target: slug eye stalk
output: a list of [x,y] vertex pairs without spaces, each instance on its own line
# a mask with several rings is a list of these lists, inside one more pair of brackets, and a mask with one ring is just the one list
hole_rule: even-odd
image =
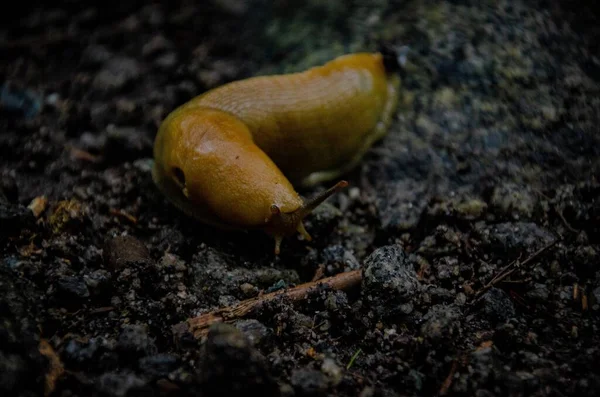
[[312,238],[303,225],[303,219],[327,199],[349,185],[347,181],[341,180],[333,186],[304,203],[300,208],[292,212],[286,213],[281,212],[279,207],[274,204],[270,208],[272,216],[269,222],[269,226],[270,232],[275,240],[275,246],[274,253],[279,256],[281,242],[285,236],[291,235],[297,232],[301,234],[307,242],[312,240]]

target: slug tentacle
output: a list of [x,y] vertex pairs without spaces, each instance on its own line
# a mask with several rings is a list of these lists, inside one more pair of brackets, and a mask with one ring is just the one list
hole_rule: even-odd
[[301,221],[298,225],[297,229],[298,233],[300,233],[306,241],[312,241],[312,238],[305,228],[303,223]]
[[330,188],[319,194],[307,202],[301,207],[297,210],[300,215],[301,220],[308,215],[317,207],[327,199],[347,186],[348,186],[348,182],[344,180],[340,181]]
[[270,209],[272,216],[267,221],[266,231],[274,237],[275,241],[275,254],[279,255],[281,241],[283,237],[299,233],[309,242],[312,238],[303,225],[303,219],[327,199],[348,185],[347,181],[342,180],[335,184],[335,185],[302,204],[298,209],[287,213],[282,212],[277,205],[273,204]]

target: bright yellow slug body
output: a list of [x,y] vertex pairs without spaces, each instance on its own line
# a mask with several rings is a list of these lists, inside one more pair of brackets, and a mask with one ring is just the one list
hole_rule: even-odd
[[[309,237],[302,225],[302,219],[310,210],[301,210],[305,204],[292,186],[310,186],[337,178],[355,166],[372,144],[386,133],[397,103],[399,80],[395,74],[385,70],[382,54],[361,53],[338,57],[324,65],[294,74],[256,77],[230,83],[202,94],[176,109],[162,123],[155,140],[153,177],[157,185],[179,208],[205,222],[227,228],[262,228],[275,237],[278,246],[282,236],[298,231]],[[285,215],[286,219],[273,219]]]

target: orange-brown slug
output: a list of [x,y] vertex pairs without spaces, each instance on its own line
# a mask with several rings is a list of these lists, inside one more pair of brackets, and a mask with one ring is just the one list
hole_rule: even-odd
[[367,150],[386,133],[396,108],[400,79],[383,53],[358,53],[341,56],[323,65],[293,74],[255,77],[229,83],[198,96],[174,110],[162,123],[155,138],[153,179],[157,186],[179,209],[205,223],[226,229],[262,229],[275,239],[275,253],[279,254],[282,238],[298,233],[311,240],[303,225],[303,218],[322,202],[347,184],[344,180],[307,202],[295,191],[294,186],[307,187],[338,178],[356,166]]

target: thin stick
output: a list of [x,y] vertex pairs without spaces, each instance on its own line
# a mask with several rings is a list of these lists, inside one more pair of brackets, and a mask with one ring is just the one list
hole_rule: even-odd
[[504,268],[489,282],[485,286],[479,290],[475,296],[475,298],[479,297],[488,290],[504,280],[515,272],[519,268],[528,264],[534,260],[547,250],[553,246],[559,241],[556,238],[555,240],[536,251],[521,263],[518,262],[518,260],[513,262]]
[[442,396],[447,394],[452,384],[454,375],[455,375],[458,369],[458,362],[459,361],[455,360],[452,363],[451,368],[449,373],[442,384],[441,389],[440,387],[439,395]]
[[348,290],[360,284],[362,279],[362,269],[341,273],[337,275],[316,281],[308,282],[287,290],[280,290],[243,301],[233,306],[218,309],[183,322],[173,326],[172,330],[176,338],[180,338],[187,333],[191,333],[196,339],[200,339],[207,334],[210,325],[222,322],[231,322],[237,319],[243,318],[255,312],[266,304],[272,302],[278,298],[290,300],[292,302],[296,302],[304,300],[317,293],[323,288],[330,288],[334,290]]
[[579,233],[580,231],[572,227],[569,222],[568,222],[564,216],[563,212],[556,206],[554,206],[554,208],[555,212],[556,212],[566,228],[573,233]]
[[[553,209],[557,214],[563,223],[566,228],[570,231],[574,233],[579,233],[580,231],[572,227],[569,222],[568,222],[564,216],[563,212],[559,208],[557,204],[553,204],[552,207]],[[542,192],[537,189],[533,190],[548,201],[552,201],[552,199]]]

